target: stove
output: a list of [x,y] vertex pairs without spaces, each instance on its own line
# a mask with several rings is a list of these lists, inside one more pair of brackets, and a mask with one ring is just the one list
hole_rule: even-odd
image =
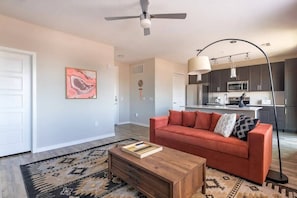
[[[238,105],[240,100],[240,97],[229,97],[229,103],[227,104],[232,105]],[[244,97],[243,100],[243,102],[245,105],[250,104],[250,97]]]

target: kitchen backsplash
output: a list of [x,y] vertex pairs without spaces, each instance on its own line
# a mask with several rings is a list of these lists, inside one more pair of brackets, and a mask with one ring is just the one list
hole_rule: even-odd
[[[255,105],[268,105],[272,104],[272,96],[271,92],[264,91],[262,92],[246,92],[245,91],[246,95],[245,97],[249,97],[250,99],[250,104]],[[219,96],[221,102],[219,103],[224,104],[229,103],[228,98],[231,97],[239,97],[241,96],[243,92],[211,92],[208,94],[209,98],[209,102],[212,103],[216,102],[216,100]],[[276,105],[284,105],[284,92],[282,91],[275,91],[275,97]]]

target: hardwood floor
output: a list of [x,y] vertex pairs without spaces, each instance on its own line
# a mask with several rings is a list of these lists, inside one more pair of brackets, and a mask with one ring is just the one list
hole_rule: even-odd
[[[32,162],[48,158],[73,152],[92,147],[117,140],[123,139],[131,137],[141,140],[149,140],[149,128],[130,124],[117,126],[115,129],[116,136],[86,143],[69,147],[48,151],[34,154],[28,153],[21,154],[5,157],[0,158],[0,198],[23,198],[27,197],[22,177],[19,166],[22,164],[26,164]],[[283,173],[289,177],[289,183],[284,185],[292,188],[297,189],[297,133],[280,132],[280,139],[283,169]],[[271,169],[275,170],[279,170],[278,159],[276,135],[274,133],[273,148],[273,161]]]

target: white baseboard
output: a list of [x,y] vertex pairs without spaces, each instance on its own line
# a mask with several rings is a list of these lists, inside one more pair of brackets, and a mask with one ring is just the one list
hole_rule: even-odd
[[131,122],[129,123],[133,124],[145,127],[149,127],[149,125],[141,123],[135,122]]
[[115,133],[109,133],[111,134],[106,134],[94,137],[84,139],[75,141],[68,142],[60,144],[53,145],[39,148],[35,148],[37,149],[32,153],[34,153],[42,152],[50,150],[57,149],[69,146],[71,146],[84,143],[92,141],[99,140],[101,139],[110,137],[115,136]]
[[129,124],[132,122],[119,122],[121,123],[117,123],[116,125],[120,125]]
[[117,125],[131,124],[139,125],[140,126],[149,127],[149,125],[141,123],[135,122],[122,122],[115,125]]

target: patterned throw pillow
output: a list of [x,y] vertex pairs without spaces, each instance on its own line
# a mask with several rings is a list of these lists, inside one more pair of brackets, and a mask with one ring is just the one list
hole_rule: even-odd
[[233,131],[236,120],[236,114],[234,113],[230,114],[223,114],[219,119],[214,130],[214,132],[222,135],[225,137],[229,137]]
[[248,133],[250,131],[255,128],[259,120],[257,119],[252,118],[244,115],[240,115],[238,119],[237,119],[233,130],[232,135],[240,139],[240,140],[247,141]]

